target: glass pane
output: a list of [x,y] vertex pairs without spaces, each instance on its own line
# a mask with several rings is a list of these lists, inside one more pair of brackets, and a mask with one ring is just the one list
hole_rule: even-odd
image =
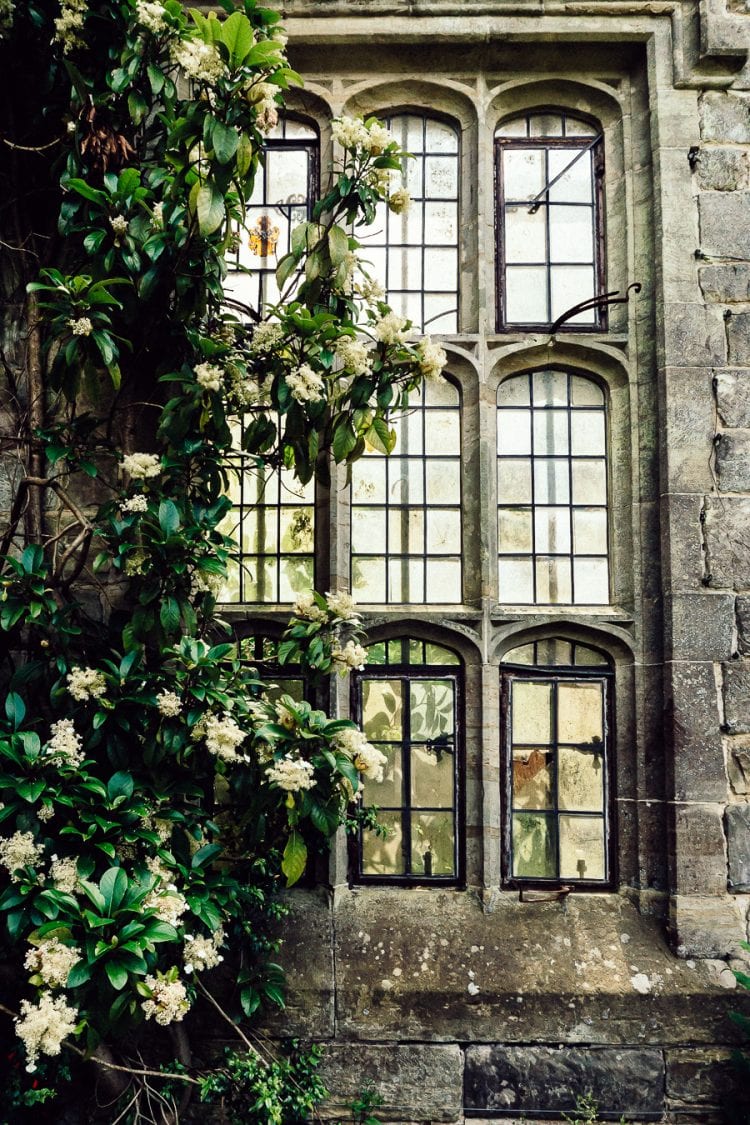
[[497,407],[512,406],[530,405],[529,377],[526,375],[508,378],[498,386]]
[[558,742],[586,744],[601,743],[603,738],[602,687],[600,683],[592,684],[574,683],[568,684],[560,683],[558,687]]
[[568,453],[568,422],[569,414],[568,410],[546,409],[534,411],[534,446],[535,454],[547,455],[564,454]]
[[425,663],[439,665],[460,665],[461,661],[457,654],[437,644],[425,643]]
[[519,206],[508,205],[505,210],[505,257],[507,263],[545,263],[547,259],[546,246],[546,209],[542,208],[530,215],[527,203]]
[[426,451],[428,455],[459,455],[461,450],[461,436],[459,411],[454,409],[448,411],[430,410],[427,416],[425,437],[426,445]]
[[266,152],[267,200],[272,203],[295,203],[304,202],[307,196],[308,180],[307,160],[302,152],[297,149],[285,150],[272,148]]
[[533,393],[535,406],[547,406],[568,407],[568,376],[566,372],[549,369],[533,372]]
[[604,770],[603,753],[592,753],[562,746],[558,749],[558,804],[560,809],[599,812],[603,811],[604,795]]
[[304,681],[297,679],[274,677],[274,682],[266,686],[266,695],[272,701],[277,700],[283,695],[288,695],[296,702],[302,702],[304,699]]
[[548,113],[550,114],[535,114],[530,117],[529,122],[529,132],[531,137],[557,137],[563,135],[563,119],[561,114]]
[[428,559],[426,571],[426,594],[425,601],[432,604],[443,604],[458,603],[462,600],[461,577],[461,558],[445,559]]
[[550,181],[567,168],[563,175],[549,191],[550,202],[560,203],[591,202],[593,193],[592,184],[592,160],[591,153],[585,153],[572,163],[577,154],[575,149],[549,149],[549,175]]
[[547,271],[544,267],[530,266],[511,266],[506,268],[506,287],[505,296],[506,318],[507,323],[532,324],[540,324],[549,322],[547,298]]
[[402,701],[402,684],[400,680],[381,680],[365,679],[362,683],[362,728],[369,741],[400,741],[402,737],[402,718],[403,714]]
[[545,745],[552,743],[552,684],[520,680],[514,680],[511,685],[512,729],[512,744]]
[[381,811],[378,816],[379,822],[386,830],[386,839],[370,831],[364,831],[362,838],[362,870],[364,875],[399,875],[405,872],[402,841],[401,813]]
[[454,505],[460,502],[460,466],[457,460],[452,461],[433,459],[426,463],[426,499],[428,504],[441,504]]
[[427,527],[426,548],[428,554],[459,554],[461,549],[461,531],[460,514],[458,510],[433,510],[427,512]]
[[570,514],[568,508],[556,508],[536,507],[535,512],[535,552],[551,553],[569,553],[571,548],[570,535]]
[[550,246],[550,262],[594,262],[593,228],[593,213],[591,207],[555,206],[550,208],[549,230]]
[[536,601],[541,604],[572,604],[571,564],[569,558],[549,558],[541,557],[536,560],[536,572],[537,594]]
[[[457,208],[455,203],[440,201],[431,202],[426,200],[424,207],[425,241],[430,244],[447,245],[456,245],[458,240],[458,227]],[[417,162],[409,162],[410,165]],[[421,243],[421,231],[419,240]]]
[[582,666],[608,666],[608,661],[605,655],[597,651],[586,646],[577,644],[575,647],[575,664]]
[[[552,266],[551,271],[551,284],[552,304],[551,319],[555,320],[575,305],[595,296],[593,268],[588,266]],[[567,325],[583,324],[590,325],[595,323],[595,311],[587,310],[577,314],[566,321]]]
[[495,135],[500,136],[525,137],[528,135],[527,128],[527,122],[525,117],[516,118],[511,121],[505,122],[500,125],[496,128]]
[[352,559],[352,591],[357,601],[364,602],[381,603],[385,601],[386,595],[385,568],[385,560],[381,558],[365,558],[360,556]]
[[450,380],[443,378],[439,380],[424,381],[422,388],[422,392],[424,404],[428,407],[449,407],[458,408],[460,404],[460,397],[458,389]]
[[498,561],[498,584],[500,601],[516,605],[528,605],[534,603],[533,574],[533,563],[531,559],[522,559],[506,557],[500,557]]
[[530,508],[524,509],[500,509],[498,513],[498,553],[511,553],[515,554],[532,552],[532,513]]
[[504,196],[506,201],[516,201],[531,200],[541,192],[544,186],[544,151],[540,149],[526,148],[504,149],[503,156],[503,180]]
[[[388,529],[389,533],[388,546],[389,554],[417,554],[422,555],[424,551],[424,513],[422,508],[391,509],[388,514]],[[369,550],[375,549],[375,541],[371,539]]]
[[393,453],[399,455],[408,454],[421,455],[423,451],[423,413],[421,409],[414,409],[404,414],[394,417],[390,422],[397,435]]
[[240,538],[241,548],[244,553],[276,553],[278,543],[277,510],[261,506],[254,511],[245,513],[242,521]]
[[386,646],[384,641],[367,646],[368,656],[368,665],[384,665],[386,662]]
[[592,137],[596,135],[598,131],[593,125],[587,123],[566,115],[565,128],[565,135],[571,137],[585,136]]
[[424,322],[423,327],[426,332],[454,333],[458,330],[457,307],[457,297],[456,293],[444,295],[432,295],[426,291],[424,299]]
[[[260,559],[246,556],[242,561],[242,568],[243,598],[248,601],[255,602],[266,602],[278,600],[276,580],[276,559]],[[310,589],[309,581],[306,589]]]
[[605,436],[604,413],[600,410],[582,411],[571,411],[571,441],[573,454],[582,456],[589,455],[603,455],[605,451]]
[[536,663],[540,665],[555,666],[571,666],[573,662],[573,647],[571,643],[558,638],[546,638],[537,642],[536,649]]
[[425,161],[425,197],[433,199],[457,198],[458,193],[458,163],[455,157],[447,156],[426,156]]
[[412,816],[412,872],[416,875],[449,876],[455,874],[455,864],[454,819],[452,813],[420,813]]
[[603,460],[573,461],[571,468],[572,482],[572,500],[574,504],[583,505],[607,505],[606,472],[605,461]]
[[456,132],[451,126],[433,119],[427,119],[425,123],[426,127],[426,147],[429,152],[458,152],[458,138]]
[[532,498],[531,475],[531,465],[528,460],[508,459],[502,458],[498,463],[498,502],[510,504],[521,503],[529,503]]
[[367,551],[385,551],[385,508],[375,508],[353,507],[352,512],[352,550],[358,553],[363,553]]
[[397,248],[391,245],[388,256],[388,288],[397,290],[418,289],[423,288],[422,265],[422,248]]
[[607,514],[605,509],[578,509],[573,511],[573,548],[575,554],[598,554],[607,555]]
[[608,604],[609,598],[608,565],[607,559],[592,559],[578,558],[573,561],[576,587],[576,603],[581,604],[603,605]]
[[434,290],[443,291],[449,290],[455,294],[458,282],[458,258],[456,249],[441,249],[427,248],[424,253],[424,266],[425,288]]
[[513,815],[513,875],[520,878],[555,878],[557,874],[556,838],[553,817],[539,813],[518,813]]
[[425,588],[424,563],[421,557],[419,559],[407,558],[389,558],[388,565],[389,602],[425,603]]
[[310,552],[314,549],[312,510],[308,508],[283,508],[280,514],[280,527],[281,535],[280,544],[282,552],[287,553]]
[[386,498],[385,469],[385,459],[377,457],[362,457],[353,468],[352,479],[352,498],[354,503],[384,503]]
[[387,460],[388,470],[388,498],[392,504],[422,504],[424,496],[423,491],[422,461],[396,457],[391,457]]
[[453,798],[455,758],[452,746],[443,746],[439,745],[428,748],[424,746],[413,746],[411,758],[412,780],[412,802],[413,806],[453,808]]
[[505,655],[503,659],[504,663],[531,665],[535,664],[534,653],[534,643],[510,649]]
[[531,411],[519,409],[504,409],[498,412],[498,453],[504,456],[525,455],[531,453]]
[[366,804],[372,804],[382,807],[402,806],[403,800],[402,749],[401,743],[373,743],[385,755],[387,762],[383,769],[383,780],[379,782],[364,779],[364,800]]
[[551,750],[542,748],[514,747],[512,763],[513,801],[514,808],[535,809],[549,809],[553,807],[553,790],[552,771],[554,756]]
[[454,721],[454,694],[452,681],[438,680],[412,680],[410,686],[410,703],[411,737],[414,742],[442,739],[446,736],[453,737]]
[[537,504],[567,504],[570,499],[570,466],[567,459],[556,459],[534,458],[534,478],[535,500]]
[[298,594],[307,592],[314,587],[314,560],[310,558],[290,558],[281,560],[279,591],[279,600],[283,602],[290,602],[295,600]]
[[604,395],[602,389],[590,379],[584,378],[580,376],[574,375],[571,378],[571,401],[574,406],[604,406]]
[[606,878],[604,828],[603,818],[597,817],[571,816],[562,814],[559,819],[560,845],[560,878],[602,880]]

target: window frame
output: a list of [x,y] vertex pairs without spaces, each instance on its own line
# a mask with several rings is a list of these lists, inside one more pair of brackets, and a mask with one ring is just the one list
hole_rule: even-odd
[[[355,722],[361,725],[362,707],[362,684],[367,680],[446,680],[453,682],[455,715],[453,789],[454,843],[454,873],[450,875],[398,874],[365,874],[362,869],[362,827],[349,838],[349,886],[372,885],[410,887],[438,886],[466,889],[466,808],[465,707],[465,669],[463,658],[451,648],[459,660],[459,664],[413,664],[409,663],[368,665],[366,671],[352,674],[350,689],[350,713]],[[404,751],[408,741],[405,736],[402,740],[402,803],[401,807],[402,849],[408,841],[408,860],[404,854],[405,867],[411,866],[411,820],[413,809],[410,797],[411,764],[410,755]],[[401,640],[440,644],[412,634],[385,639],[392,642]],[[443,811],[418,807],[416,811]],[[383,811],[397,811],[387,806]]]
[[[501,846],[501,889],[521,890],[527,889],[554,890],[569,888],[573,891],[609,893],[616,888],[618,879],[617,861],[618,857],[616,822],[616,750],[617,742],[615,700],[615,672],[609,659],[607,666],[569,666],[501,664],[499,669],[501,682],[500,701],[501,799],[502,817]],[[554,878],[513,875],[513,848],[512,841],[513,807],[511,684],[516,681],[531,681],[556,683],[585,682],[602,684],[604,797],[602,810],[606,872],[604,880],[578,879],[558,875]],[[555,816],[558,872],[559,868],[559,818],[561,811],[558,805],[555,784],[555,803],[549,811]]]
[[[586,146],[573,146],[569,137],[498,137],[495,132],[493,137],[494,153],[494,177],[496,332],[502,333],[549,332],[554,322],[506,322],[506,263],[504,229],[505,198],[502,154],[505,148],[529,148],[560,149]],[[495,126],[495,130],[502,125],[519,118],[548,114],[570,117],[589,125],[597,130],[596,142],[592,147],[594,261],[594,297],[603,296],[606,290],[606,222],[604,184],[605,176],[605,139],[602,124],[588,114],[569,111],[566,107],[544,105],[537,106],[504,116]],[[609,326],[608,309],[605,303],[594,308],[594,323],[587,325],[567,322],[560,326],[557,332],[606,333]],[[545,264],[548,304],[551,309],[549,245],[548,227]]]

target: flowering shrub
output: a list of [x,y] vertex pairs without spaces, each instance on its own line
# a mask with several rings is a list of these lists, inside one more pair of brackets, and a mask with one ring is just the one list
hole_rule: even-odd
[[[344,118],[333,125],[343,155],[311,220],[297,228],[277,276],[286,293],[274,308],[229,311],[223,297],[226,252],[243,229],[244,209],[285,89],[301,81],[286,61],[278,14],[252,0],[222,0],[226,18],[186,12],[180,0],[4,0],[0,20],[12,93],[0,131],[15,155],[2,181],[14,239],[29,230],[4,281],[7,308],[23,303],[29,342],[5,360],[4,443],[22,466],[0,550],[0,628],[4,635],[4,717],[0,722],[0,919],[19,983],[12,1014],[29,1069],[68,1048],[135,1082],[135,1101],[117,1106],[123,1120],[153,1088],[153,1068],[132,1065],[157,1030],[183,1028],[199,996],[224,1011],[202,979],[223,961],[244,1016],[283,999],[267,923],[281,912],[273,892],[303,876],[309,850],[356,816],[363,780],[380,777],[385,759],[355,726],[287,696],[269,697],[259,668],[243,662],[215,607],[235,543],[218,529],[230,506],[225,490],[232,467],[232,428],[241,420],[244,452],[257,466],[287,466],[304,481],[360,456],[368,444],[388,453],[396,440],[388,416],[424,379],[440,376],[445,354],[390,309],[359,261],[356,231],[384,200],[398,213],[408,206],[407,192],[390,188],[405,156],[380,121]],[[366,662],[356,609],[347,592],[310,593],[299,597],[278,656],[311,677],[345,674]],[[250,1052],[207,1079],[175,1065],[169,1080],[224,1098],[240,1070],[255,1089],[274,1088],[274,1109],[242,1120],[285,1120],[283,1106],[310,1107],[282,1090],[298,1064],[267,1062]],[[32,215],[23,193],[29,180],[44,184],[42,206]]]

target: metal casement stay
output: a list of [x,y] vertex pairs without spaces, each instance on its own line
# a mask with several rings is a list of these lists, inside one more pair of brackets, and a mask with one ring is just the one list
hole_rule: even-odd
[[553,337],[560,327],[568,320],[582,312],[592,309],[601,309],[616,304],[628,304],[631,291],[638,295],[642,290],[642,284],[638,282],[633,282],[627,288],[623,296],[617,291],[613,291],[590,298],[578,303],[567,310],[553,323],[549,331]]
[[[547,182],[539,193],[530,201],[531,205],[528,213],[533,215],[537,212],[542,203],[543,198],[556,183],[581,159],[583,155],[591,151],[595,146],[601,142],[604,135],[600,133],[592,139],[590,143],[580,149],[569,163],[551,180]],[[543,146],[547,148],[550,146]]]

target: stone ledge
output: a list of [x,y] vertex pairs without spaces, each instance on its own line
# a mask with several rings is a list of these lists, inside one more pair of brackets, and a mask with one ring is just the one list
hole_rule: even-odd
[[349,1110],[351,1103],[370,1082],[385,1101],[374,1112],[376,1116],[393,1121],[413,1121],[452,1122],[461,1117],[463,1095],[463,1057],[458,1045],[393,1044],[386,1045],[338,1044],[327,1047],[321,1066],[321,1077],[328,1088],[335,1091],[336,1098],[324,1104],[319,1112],[323,1119],[338,1119]]

